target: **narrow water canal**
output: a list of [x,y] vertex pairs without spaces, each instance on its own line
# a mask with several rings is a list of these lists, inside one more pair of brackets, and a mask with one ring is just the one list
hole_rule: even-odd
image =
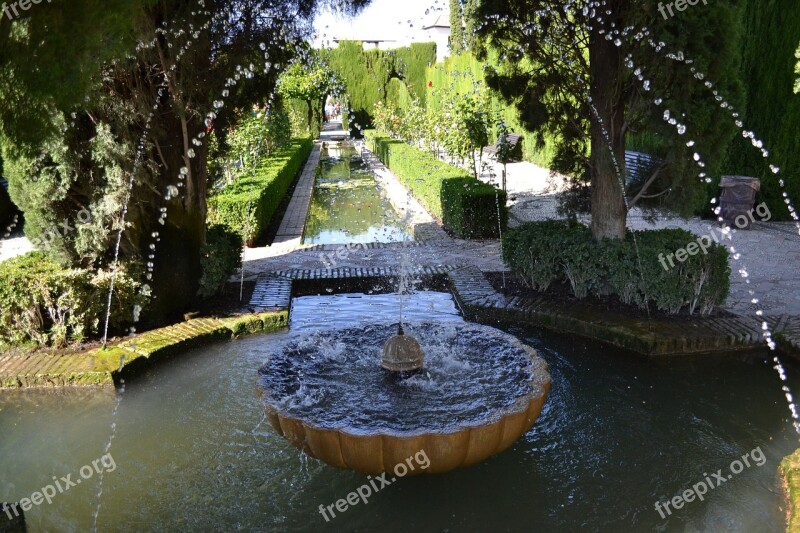
[[356,149],[350,144],[331,144],[323,148],[305,230],[304,243],[313,244],[377,243],[400,242],[411,238],[401,217],[382,193],[374,177]]

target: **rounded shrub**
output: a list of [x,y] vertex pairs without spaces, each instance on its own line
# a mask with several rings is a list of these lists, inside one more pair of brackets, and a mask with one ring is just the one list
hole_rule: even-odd
[[[71,342],[81,342],[99,333],[105,319],[108,290],[112,273],[104,271],[95,272],[83,269],[64,269],[40,252],[34,252],[0,263],[0,344],[15,345],[63,346]],[[129,267],[121,267],[117,274],[111,317],[112,331],[120,331],[133,321],[133,306],[143,304],[138,292],[140,286]]]
[[525,224],[508,232],[503,239],[503,260],[527,285],[536,290],[545,291],[554,283],[569,283],[575,297],[615,295],[624,303],[644,308],[650,306],[667,313],[707,314],[725,303],[730,290],[730,267],[727,249],[716,243],[706,247],[705,252],[687,256],[684,262],[667,263],[664,258],[698,240],[694,234],[680,229],[647,230],[629,233],[625,240],[594,240],[589,229],[580,224],[563,221],[543,221]]
[[224,226],[216,225],[209,228],[207,232],[206,243],[201,256],[202,272],[198,294],[201,298],[208,298],[220,293],[226,282],[242,264],[243,241],[240,235]]

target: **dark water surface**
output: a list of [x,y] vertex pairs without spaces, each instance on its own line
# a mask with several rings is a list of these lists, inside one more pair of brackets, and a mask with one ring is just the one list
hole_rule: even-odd
[[[514,328],[510,332],[536,348],[549,365],[552,378],[551,395],[536,426],[508,451],[478,466],[444,475],[401,479],[327,522],[318,511],[361,487],[368,479],[356,473],[336,470],[304,457],[265,423],[255,381],[268,352],[291,335],[307,335],[314,326],[354,327],[365,321],[397,322],[394,295],[340,296],[297,298],[293,311],[293,332],[215,344],[160,364],[128,383],[115,421],[118,430],[110,450],[117,468],[106,473],[98,531],[409,531],[415,533],[441,531],[782,531],[784,513],[776,470],[778,461],[798,446],[777,377],[762,356],[691,357],[649,360],[590,343]],[[18,501],[68,473],[75,479],[80,468],[100,457],[111,433],[114,393],[91,391],[52,393],[0,393],[0,501]],[[86,531],[90,526],[98,488],[96,476],[28,512],[30,531]],[[764,452],[764,465],[753,465],[663,520],[654,509],[655,501],[670,499],[719,470],[728,475],[730,463],[757,448]],[[407,307],[428,320],[459,321],[449,294],[418,292]],[[789,368],[789,385],[800,390],[797,369]]]

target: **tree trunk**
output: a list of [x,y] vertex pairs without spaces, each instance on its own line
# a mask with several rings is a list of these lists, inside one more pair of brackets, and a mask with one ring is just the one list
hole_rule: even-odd
[[309,133],[313,136],[311,137],[316,137],[315,132],[315,126],[313,100],[309,99],[306,102],[308,109],[308,117]]
[[594,33],[590,44],[591,94],[597,114],[592,111],[591,134],[591,229],[596,241],[604,238],[615,239],[624,239],[626,232],[626,222],[627,212],[624,200],[624,193],[620,185],[625,179],[617,173],[623,171],[625,146],[623,127],[625,112],[622,84],[622,58],[620,49],[602,35]]
[[[182,314],[196,298],[202,272],[200,260],[201,249],[205,243],[207,152],[205,145],[193,148],[197,155],[192,159],[186,158],[186,139],[192,140],[205,127],[197,118],[184,123],[178,115],[179,111],[174,109],[160,125],[163,129],[158,136],[163,158],[158,181],[160,196],[157,205],[167,207],[168,215],[164,226],[158,223],[158,213],[152,214],[150,220],[143,221],[148,228],[148,238],[150,232],[158,232],[160,240],[157,244],[154,276],[151,284],[155,298],[151,303],[147,317],[156,323],[180,318]],[[178,197],[166,202],[164,194],[167,185],[178,183],[179,169],[184,166],[191,168]],[[147,248],[151,239],[145,238],[142,244],[142,252],[145,257],[152,252]]]

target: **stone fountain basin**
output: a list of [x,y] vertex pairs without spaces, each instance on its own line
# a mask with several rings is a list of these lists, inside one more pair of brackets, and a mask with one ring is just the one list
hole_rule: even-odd
[[309,455],[337,468],[350,469],[373,475],[392,471],[395,465],[402,463],[423,449],[431,462],[426,470],[409,470],[408,476],[426,473],[442,473],[477,464],[507,449],[531,428],[541,412],[549,387],[549,381],[542,394],[528,402],[523,402],[519,411],[507,414],[495,422],[484,426],[466,428],[454,433],[421,433],[417,435],[384,434],[358,435],[341,430],[318,429],[302,421],[279,413],[275,409],[267,408],[267,416],[275,430],[295,446]]
[[[284,412],[265,400],[266,415],[276,432],[308,455],[337,468],[349,469],[373,475],[393,471],[394,467],[423,450],[431,462],[427,469],[409,469],[408,475],[427,473],[442,473],[479,463],[507,449],[531,428],[540,414],[550,388],[550,378],[545,361],[539,357],[533,349],[512,337],[512,342],[526,352],[531,361],[532,377],[529,393],[515,399],[513,405],[507,407],[478,424],[451,427],[442,432],[426,430],[402,431],[361,432],[356,429],[322,428]],[[262,388],[263,399],[268,400],[271,390]]]

